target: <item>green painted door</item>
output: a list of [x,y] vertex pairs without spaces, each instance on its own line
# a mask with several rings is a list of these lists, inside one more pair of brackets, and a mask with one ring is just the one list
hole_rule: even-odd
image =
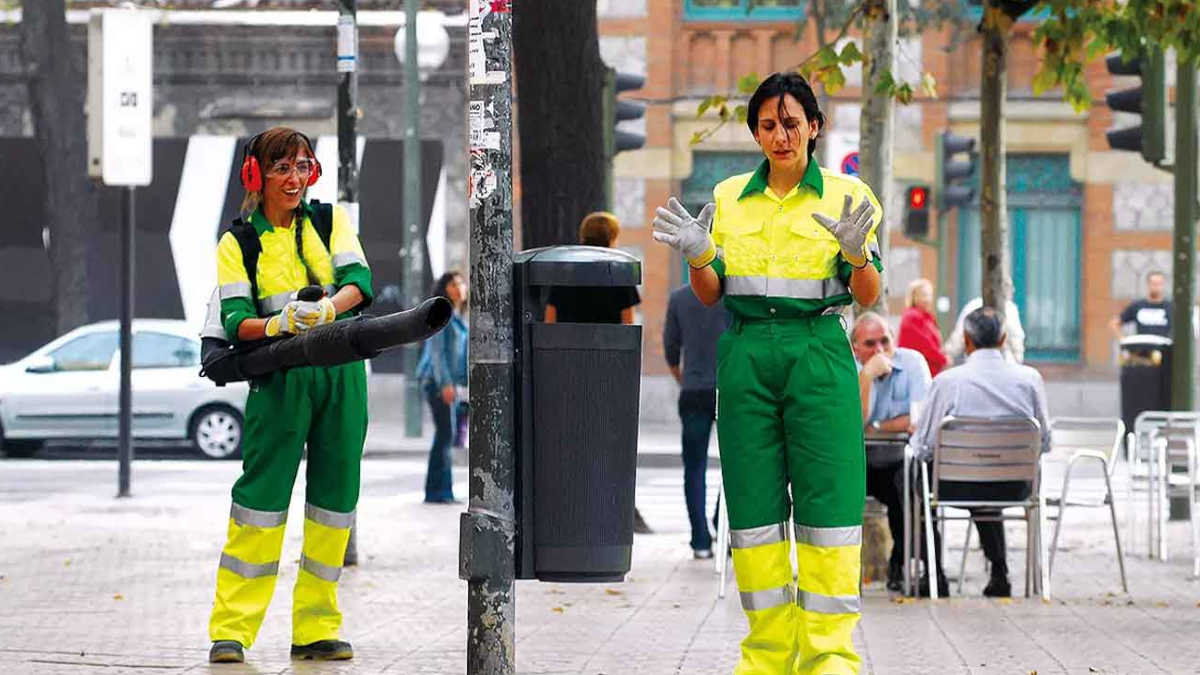
[[[1008,156],[1006,176],[1014,294],[1026,335],[1026,360],[1078,362],[1080,353],[1081,186],[1070,179],[1069,159],[1066,155],[1023,154]],[[979,214],[977,205],[959,212],[959,259],[957,305],[959,309],[971,299],[981,294]]]

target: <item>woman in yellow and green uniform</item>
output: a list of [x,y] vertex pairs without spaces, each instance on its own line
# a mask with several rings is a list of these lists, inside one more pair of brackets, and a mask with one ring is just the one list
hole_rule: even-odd
[[[775,73],[761,84],[748,104],[748,127],[766,157],[756,171],[726,179],[714,188],[714,201],[693,218],[675,198],[656,215],[654,238],[679,250],[691,263],[690,285],[699,299],[710,306],[722,298],[734,321],[718,343],[718,432],[736,578],[749,625],[736,674],[858,674],[861,665],[850,638],[860,614],[860,546],[865,477],[862,425],[856,368],[839,311],[854,300],[869,306],[879,296],[881,264],[874,233],[883,212],[871,190],[856,178],[821,169],[811,155],[824,121],[809,83],[795,73]],[[798,570],[794,581],[787,534],[789,517],[793,519]]]
[[[293,597],[292,656],[298,658],[351,659],[352,645],[340,639],[341,614],[337,602],[337,584],[359,494],[361,457],[367,422],[365,365],[358,361],[334,367],[301,367],[273,373],[253,382],[247,399],[242,474],[233,487],[227,539],[218,567],[215,600],[210,622],[211,662],[241,662],[256,637],[274,590],[292,489],[306,445],[307,459],[303,546]],[[294,130],[277,126],[253,138],[245,147],[242,180],[247,194],[242,208],[259,248],[254,274],[248,274],[246,250],[231,230],[218,243],[218,278],[222,322],[229,340],[246,341],[302,332],[358,312],[372,301],[371,274],[354,228],[343,208],[333,208],[331,226],[305,198],[305,191],[321,174],[309,138]],[[327,294],[318,301],[296,300],[297,291],[308,285],[323,286]]]

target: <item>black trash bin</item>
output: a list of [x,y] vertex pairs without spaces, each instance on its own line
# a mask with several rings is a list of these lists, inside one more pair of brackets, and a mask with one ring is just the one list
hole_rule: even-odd
[[513,257],[516,382],[517,504],[516,577],[562,582],[610,582],[623,580],[631,561],[641,361],[641,327],[617,324],[543,323],[545,299],[552,287],[572,286],[615,287],[641,284],[641,261],[620,250],[586,246],[558,246],[520,252]]
[[1170,338],[1154,335],[1140,334],[1123,338],[1120,342],[1119,361],[1120,365],[1121,417],[1127,430],[1132,432],[1137,415],[1146,410],[1169,410],[1171,405],[1171,373],[1170,368],[1172,342]]

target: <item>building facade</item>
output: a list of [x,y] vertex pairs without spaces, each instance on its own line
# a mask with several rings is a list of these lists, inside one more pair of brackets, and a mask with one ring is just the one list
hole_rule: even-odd
[[[1086,68],[1096,103],[1087,113],[1077,113],[1054,91],[1035,97],[1031,85],[1039,60],[1032,38],[1037,18],[1017,23],[1010,43],[1006,118],[1008,214],[1011,234],[1014,295],[1027,335],[1027,359],[1054,381],[1113,381],[1116,349],[1107,323],[1126,303],[1144,292],[1144,275],[1153,269],[1170,273],[1172,206],[1171,175],[1154,169],[1132,153],[1109,150],[1104,131],[1115,123],[1102,92],[1130,84],[1112,80],[1101,59]],[[623,242],[646,261],[641,317],[645,325],[643,415],[668,418],[674,393],[662,356],[661,335],[667,293],[686,279],[684,269],[665,246],[653,245],[648,225],[655,209],[673,195],[698,206],[711,199],[712,186],[724,177],[753,169],[762,158],[744,124],[732,122],[718,128],[714,113],[697,116],[699,102],[713,93],[735,98],[738,78],[793,68],[818,47],[807,0],[758,0],[751,11],[747,0],[599,0],[601,52],[611,66],[647,75],[645,88],[628,96],[649,103],[644,122],[646,148],[617,155],[617,209],[624,223]],[[935,136],[943,131],[979,138],[980,41],[972,27],[979,15],[969,2],[963,31],[950,26],[901,37],[897,49],[897,77],[915,84],[926,71],[937,79],[938,96],[896,106],[893,199],[884,207],[890,245],[888,260],[888,306],[895,316],[903,309],[903,295],[913,278],[938,278],[937,247],[905,238],[900,227],[905,187],[933,182]],[[977,204],[948,214],[944,234],[950,273],[937,294],[948,298],[951,322],[962,305],[979,294],[979,220]],[[858,146],[861,75],[854,66],[843,89],[821,98],[829,124],[817,150],[824,167],[835,168]],[[692,144],[697,132],[708,133],[707,141]]]

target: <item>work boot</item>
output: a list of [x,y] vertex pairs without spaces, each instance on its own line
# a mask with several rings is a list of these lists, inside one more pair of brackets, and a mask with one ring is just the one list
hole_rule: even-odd
[[900,560],[890,561],[889,562],[886,584],[886,589],[890,591],[897,592],[902,591],[903,579],[903,569]]
[[219,640],[213,642],[210,649],[209,658],[210,663],[244,663],[244,656],[243,647],[239,642],[230,640]]
[[323,640],[304,645],[291,645],[291,658],[306,660],[348,660],[353,658],[353,652],[351,644],[345,641],[337,640]]
[[1006,575],[993,575],[987,585],[983,590],[984,597],[1011,597],[1011,585]]

